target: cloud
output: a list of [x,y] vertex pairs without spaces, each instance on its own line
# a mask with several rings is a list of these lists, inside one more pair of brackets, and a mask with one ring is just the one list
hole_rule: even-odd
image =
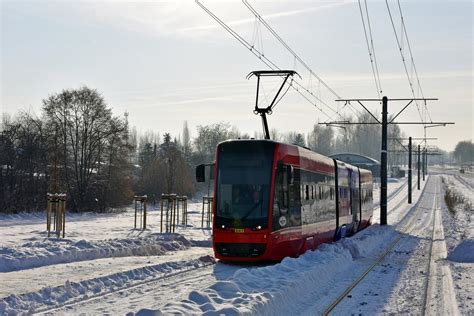
[[[153,36],[175,37],[173,36],[192,37],[208,35],[222,26],[215,22],[192,0],[185,1],[83,1],[79,4],[65,2],[60,5],[67,11],[71,11],[75,15],[81,15],[85,21],[92,24],[115,28],[125,29],[129,31],[142,33]],[[249,12],[241,1],[200,1],[206,6],[210,3],[215,4],[211,10],[217,15],[225,16],[225,20],[231,20],[227,24],[231,26],[252,25],[255,20],[253,14]],[[264,19],[269,20],[321,11],[341,6],[353,1],[342,0],[294,10],[294,2],[282,1],[276,3],[282,11],[261,15]],[[67,10],[69,6],[72,10]]]
[[[353,1],[342,1],[340,2],[335,2],[307,8],[294,10],[287,10],[266,15],[262,15],[262,18],[266,20],[276,19],[277,18],[303,14],[307,14],[312,12],[317,11],[328,9],[341,6]],[[210,23],[212,24],[198,25],[177,29],[178,33],[183,33],[193,31],[212,30],[222,27],[216,23]],[[253,23],[256,20],[252,13],[252,17],[243,19],[239,19],[226,22],[226,24],[230,26],[234,26]]]

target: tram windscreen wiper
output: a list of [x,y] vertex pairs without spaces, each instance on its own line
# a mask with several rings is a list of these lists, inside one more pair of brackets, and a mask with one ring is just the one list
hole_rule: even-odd
[[[256,202],[252,207],[241,219],[245,220],[246,218],[252,214],[254,210],[256,210],[258,205],[261,205],[261,199],[260,201]],[[262,208],[259,209],[262,210]]]

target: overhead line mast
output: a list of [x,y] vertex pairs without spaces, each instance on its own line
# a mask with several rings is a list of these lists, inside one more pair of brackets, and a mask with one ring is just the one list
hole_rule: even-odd
[[[380,158],[381,166],[381,183],[380,206],[380,225],[387,225],[387,157],[389,152],[387,143],[388,137],[388,124],[421,124],[426,126],[426,122],[394,122],[393,118],[390,122],[388,119],[388,101],[409,101],[407,105],[400,111],[396,114],[395,118],[399,116],[413,101],[420,100],[426,101],[429,100],[438,100],[435,98],[425,98],[421,99],[409,98],[406,99],[400,98],[389,99],[385,96],[381,99],[345,99],[335,100],[338,102],[346,102],[356,101],[371,115],[375,122],[351,122],[347,121],[339,122],[319,123],[322,124],[335,124],[342,125],[359,124],[363,125],[368,124],[374,124],[381,125],[382,129],[381,150],[381,160]],[[372,102],[370,101],[382,102],[382,120],[380,120],[365,107],[362,102]],[[454,124],[453,122],[437,122],[431,127],[444,126]]]

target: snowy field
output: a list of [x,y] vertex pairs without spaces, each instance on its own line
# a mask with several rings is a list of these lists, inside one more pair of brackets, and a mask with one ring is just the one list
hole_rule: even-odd
[[[407,179],[389,181],[388,226],[379,226],[378,202],[374,214],[374,225],[350,238],[331,244],[324,245],[297,258],[287,258],[277,264],[255,265],[229,265],[214,260],[210,240],[212,231],[201,227],[201,203],[190,203],[188,227],[179,226],[174,234],[160,234],[159,212],[152,207],[149,213],[146,231],[133,230],[133,209],[117,215],[86,214],[82,215],[67,214],[66,239],[46,238],[45,214],[27,214],[0,217],[0,314],[134,314],[145,315],[179,313],[185,314],[312,315],[328,312],[335,315],[360,314],[369,315],[386,313],[405,314],[474,314],[474,265],[472,256],[474,252],[473,183],[470,174],[460,176],[454,170],[448,171],[437,169],[422,184],[420,192],[416,188],[416,177],[413,177],[413,204],[407,205]],[[471,208],[459,204],[454,212],[449,211],[444,202],[444,192],[448,188],[469,199]],[[359,277],[360,281],[352,289],[347,290]],[[373,199],[378,200],[380,192],[376,189]]]

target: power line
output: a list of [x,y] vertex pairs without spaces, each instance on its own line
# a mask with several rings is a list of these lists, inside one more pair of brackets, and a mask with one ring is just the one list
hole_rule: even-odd
[[325,82],[316,74],[313,71],[291,48],[273,29],[261,16],[248,2],[247,0],[242,0],[245,5],[261,22],[271,33],[294,57],[297,60],[309,71],[311,75],[318,79],[318,81],[322,83],[335,97],[340,99],[341,97]]
[[[402,28],[404,32],[406,38],[409,51],[411,60],[413,67],[417,80],[418,85],[422,98],[424,98],[423,90],[422,89],[417,70],[414,60],[412,52],[411,47],[407,33],[406,27],[400,3],[400,1],[398,0],[398,5],[401,18]],[[425,102],[425,109],[431,122],[432,120],[427,107]]]
[[[268,67],[273,70],[281,70],[278,66],[253,45],[252,45],[246,40],[236,32],[223,21],[213,13],[198,0],[194,1],[210,16],[229,33],[258,58]],[[318,109],[322,113],[329,118],[331,117],[319,107],[316,102],[310,100],[302,91],[304,91],[320,103],[323,104],[332,111],[337,112],[333,109],[326,103],[315,95],[296,80],[295,80],[289,85],[294,89],[310,103]]]
[[[403,52],[397,32],[395,26],[390,8],[389,3],[388,5],[388,0],[385,0],[385,1],[390,18],[393,29],[398,47],[400,52],[401,57],[407,77],[409,84],[411,92],[412,92],[413,98],[416,99],[415,91],[414,90],[412,81],[410,77],[405,59]],[[421,120],[424,121],[421,112],[418,102],[415,100],[415,103]]]
[[382,89],[380,79],[376,57],[371,28],[367,4],[366,0],[364,0],[368,26],[370,39],[370,45],[369,40],[367,33],[367,28],[366,28],[364,16],[360,0],[358,0],[359,7],[366,41],[369,57],[371,64],[372,71],[374,78],[376,88],[378,97],[381,98]]
[[[310,74],[310,80],[311,76],[315,77],[319,83],[324,85],[336,98],[340,98],[339,94],[333,89],[308,66],[302,59],[279,35],[263,18],[248,2],[247,0],[242,0],[244,4],[251,12],[267,29],[293,56],[296,63],[296,60],[302,64]],[[334,110],[334,109],[324,102],[322,102],[321,98],[316,97],[313,92],[306,88],[302,85],[295,79],[294,83],[303,89],[313,97],[317,99],[332,111],[336,115],[338,115],[342,117],[339,112]],[[306,99],[312,103],[307,97]],[[327,118],[332,119],[332,116]]]

